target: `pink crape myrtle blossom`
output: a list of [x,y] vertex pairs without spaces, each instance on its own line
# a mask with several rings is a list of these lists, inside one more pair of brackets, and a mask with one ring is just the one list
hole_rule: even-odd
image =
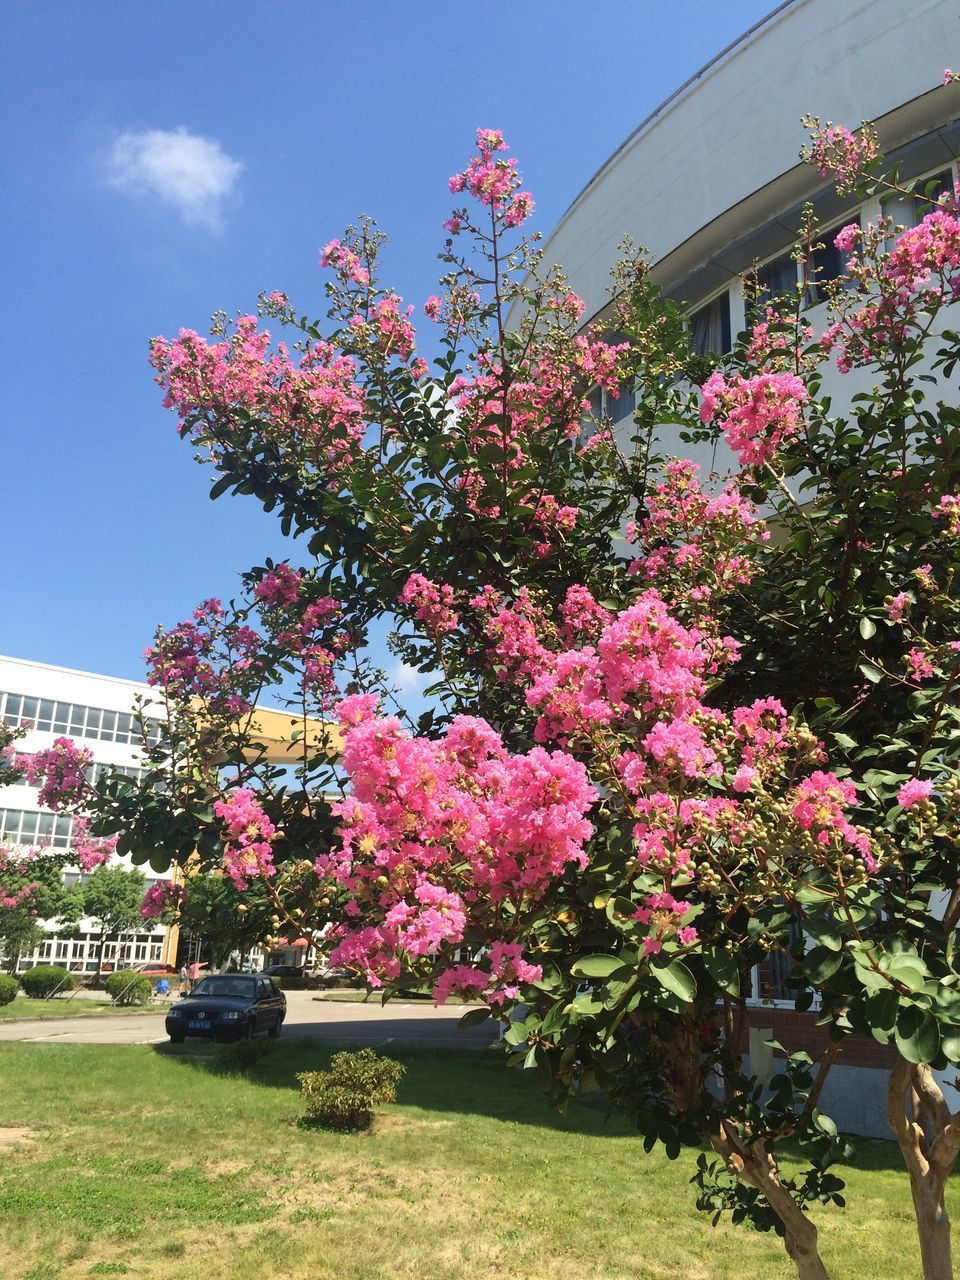
[[753,548],[769,539],[769,533],[756,518],[755,509],[731,482],[718,494],[712,496],[701,489],[696,463],[671,459],[664,468],[664,478],[647,497],[647,514],[641,522],[629,522],[626,528],[627,541],[638,543],[641,554],[629,565],[629,572],[657,585],[660,592],[669,591],[672,604],[681,606],[691,602],[698,613],[708,604],[750,581],[754,573]]
[[269,332],[258,330],[256,317],[241,316],[228,340],[210,344],[192,330],[182,330],[175,341],[160,337],[152,340],[150,360],[157,372],[156,381],[165,391],[164,404],[179,413],[181,434],[192,433],[197,442],[208,447],[215,464],[227,443],[244,444],[249,420],[257,421],[257,430],[276,447],[296,452],[322,475],[329,488],[339,488],[340,477],[358,457],[365,428],[362,390],[355,384],[356,362],[324,341],[310,346],[296,364],[282,343],[271,353]]
[[86,874],[109,861],[116,851],[119,836],[101,838],[93,837],[89,834],[89,822],[84,816],[74,817],[71,835],[71,846],[73,853],[73,860]]
[[[357,925],[345,924],[332,961],[359,966],[370,979],[384,981],[398,964],[416,962],[463,942],[468,906],[480,894],[492,902],[509,902],[540,891],[569,864],[583,865],[583,846],[593,829],[585,815],[597,798],[582,765],[560,751],[548,752],[539,747],[518,756],[506,751],[498,734],[482,719],[457,716],[439,741],[409,736],[396,717],[371,717],[345,724],[343,766],[352,783],[351,795],[334,806],[341,820],[341,847],[317,858],[317,874],[334,876],[353,899]],[[521,981],[523,971],[515,969],[512,976]]]
[[421,574],[415,573],[408,578],[398,597],[399,603],[414,607],[414,616],[423,623],[428,635],[435,638],[459,628],[459,616],[452,607],[454,595],[452,587],[445,584],[437,585]]
[[897,799],[900,806],[905,809],[909,809],[917,805],[928,801],[933,792],[934,788],[932,781],[916,779],[912,779],[903,785],[899,790]]
[[271,844],[276,837],[276,828],[263,811],[252,788],[241,787],[234,790],[226,800],[217,800],[213,806],[216,816],[220,818],[225,828],[223,863],[236,888],[241,891],[246,890],[251,882],[258,878],[269,878],[277,873],[273,864]]
[[[520,191],[521,179],[517,169],[517,158],[501,155],[508,147],[500,130],[478,129],[476,134],[478,150],[464,170],[449,179],[449,190],[455,194],[467,192],[481,203],[490,207],[493,214],[502,218],[505,226],[513,228],[522,225],[534,210],[532,195],[526,191]],[[455,217],[457,230],[445,223],[453,233],[460,230],[460,219]]]
[[329,242],[321,251],[320,264],[322,268],[334,268],[340,271],[347,280],[365,287],[370,284],[370,273],[354,250],[336,239]]
[[791,373],[762,373],[746,378],[735,374],[729,381],[717,370],[702,387],[701,419],[706,425],[720,417],[727,442],[744,466],[765,465],[773,460],[781,443],[797,436],[802,426],[802,407],[809,397],[803,381]]
[[254,593],[257,598],[267,603],[282,606],[292,604],[297,600],[302,581],[300,573],[285,562],[275,566],[274,570],[266,575],[254,588]]
[[801,152],[801,157],[814,166],[822,177],[834,175],[838,191],[842,193],[852,191],[867,173],[879,154],[876,136],[868,126],[863,124],[856,134],[843,125],[836,125],[829,121],[823,123],[815,117],[804,117],[804,123],[812,135],[810,145]]
[[932,678],[935,673],[935,668],[926,651],[916,646],[909,650],[906,656],[906,663],[908,674],[913,681],[920,682]]
[[157,919],[170,911],[177,909],[187,897],[187,891],[184,885],[176,884],[169,880],[158,880],[147,889],[140,907],[140,915],[145,920]]
[[81,804],[89,786],[87,772],[93,761],[92,753],[86,748],[78,747],[70,738],[58,737],[51,747],[32,754],[18,757],[18,762],[24,769],[27,781],[40,787],[38,798],[40,804],[56,811],[74,808]]
[[850,823],[845,812],[855,804],[857,797],[856,788],[852,783],[841,781],[835,774],[818,770],[797,785],[792,813],[802,829],[809,832],[820,844],[829,844],[837,839],[857,849],[866,859],[873,859],[869,834]]

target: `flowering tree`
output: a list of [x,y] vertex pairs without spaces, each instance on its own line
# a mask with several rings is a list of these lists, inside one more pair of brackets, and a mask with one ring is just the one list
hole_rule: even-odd
[[[189,331],[152,343],[152,363],[182,432],[215,467],[214,493],[251,493],[307,546],[309,568],[270,563],[247,574],[237,602],[208,601],[148,650],[149,674],[167,709],[144,782],[113,778],[73,796],[139,861],[220,866],[238,891],[269,895],[277,922],[308,934],[333,919],[333,959],[363,972],[371,985],[480,996],[486,1006],[465,1016],[503,1018],[511,1060],[536,1070],[556,1101],[598,1086],[633,1116],[649,1147],[713,1146],[698,1162],[699,1207],[778,1232],[801,1277],[824,1277],[810,1205],[843,1198],[830,1165],[842,1147],[818,1100],[846,1036],[857,1030],[898,1048],[890,1116],[910,1166],[926,1276],[951,1274],[942,1192],[959,1133],[932,1073],[960,1059],[953,939],[960,903],[955,887],[955,603],[960,415],[951,405],[928,406],[915,375],[926,343],[949,374],[960,339],[936,332],[932,317],[951,298],[960,254],[960,223],[952,196],[885,252],[889,228],[844,230],[852,289],[834,289],[829,329],[814,335],[798,295],[770,302],[724,368],[689,354],[681,314],[661,301],[630,248],[615,275],[614,333],[582,327],[583,305],[522,230],[533,205],[497,131],[479,130],[477,152],[450,187],[471,200],[448,219],[442,288],[423,308],[438,329],[432,366],[418,352],[412,309],[378,279],[382,234],[367,221],[324,248],[331,329],[320,329],[278,292],[263,296],[261,311],[297,333],[295,346],[274,345],[255,317],[216,321],[212,343]],[[773,951],[790,956],[799,1006],[818,1000],[835,1042],[817,1063],[793,1053],[767,1087],[743,1067],[744,1029],[752,969]],[[394,652],[432,677],[431,708],[415,725],[389,709],[390,690],[360,656],[371,620],[395,615]],[[740,464],[727,483],[701,481],[691,464],[656,457],[661,423],[684,423],[688,436],[724,437]],[[871,138],[816,124],[811,159],[851,184],[879,180]],[[270,766],[251,729],[256,702],[267,693],[289,709],[296,767]],[[820,393],[822,364],[876,367],[878,388],[840,419]],[[598,385],[614,396],[632,381],[638,408],[626,432],[590,417],[587,393]],[[780,1164],[787,1139],[808,1158],[802,1172]]]

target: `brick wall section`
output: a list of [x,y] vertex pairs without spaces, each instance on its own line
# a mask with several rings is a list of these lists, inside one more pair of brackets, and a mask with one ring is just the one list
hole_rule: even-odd
[[[756,1028],[770,1028],[770,1038],[779,1041],[789,1052],[806,1051],[815,1061],[831,1043],[826,1027],[816,1025],[816,1014],[768,1006],[750,1006],[748,1010],[748,1026]],[[859,1035],[851,1035],[844,1041],[842,1050],[836,1061],[838,1065],[854,1066],[889,1071],[895,1063],[898,1056],[893,1046],[882,1045],[870,1038]]]

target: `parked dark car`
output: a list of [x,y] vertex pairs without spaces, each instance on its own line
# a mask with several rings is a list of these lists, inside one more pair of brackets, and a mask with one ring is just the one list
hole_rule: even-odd
[[281,979],[291,979],[302,978],[304,975],[304,968],[300,966],[287,964],[273,964],[265,967],[262,971],[263,975],[274,977]]
[[182,1043],[188,1036],[216,1040],[251,1038],[262,1031],[272,1037],[279,1036],[286,1012],[286,1000],[275,980],[259,975],[224,974],[208,976],[199,981],[189,995],[172,1006],[165,1017],[165,1029],[172,1043]]

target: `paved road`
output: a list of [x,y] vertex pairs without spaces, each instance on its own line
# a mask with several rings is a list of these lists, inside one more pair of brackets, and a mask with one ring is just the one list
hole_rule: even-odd
[[[314,999],[313,992],[287,992],[288,1010],[283,1037],[307,1037],[337,1044],[380,1045],[390,1043],[412,1043],[426,1047],[483,1048],[496,1037],[496,1024],[489,1022],[462,1031],[457,1025],[463,1007],[439,1008],[421,1002],[390,1002],[385,1008],[377,1003],[352,1003]],[[134,1015],[92,1015],[43,1021],[0,1023],[0,1041],[14,1040],[39,1043],[125,1044],[160,1043],[166,1040],[161,1010]]]

